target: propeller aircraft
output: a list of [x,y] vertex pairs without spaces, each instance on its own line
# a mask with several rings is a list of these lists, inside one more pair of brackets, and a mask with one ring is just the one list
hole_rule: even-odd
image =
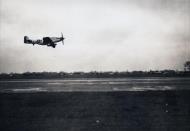
[[63,46],[64,45],[64,41],[65,37],[64,39],[62,32],[61,34],[61,37],[44,37],[41,39],[34,40],[30,39],[29,38],[28,36],[24,36],[24,43],[27,44],[31,44],[35,45],[36,44],[41,45],[45,45],[55,48],[57,44],[55,44],[62,41]]

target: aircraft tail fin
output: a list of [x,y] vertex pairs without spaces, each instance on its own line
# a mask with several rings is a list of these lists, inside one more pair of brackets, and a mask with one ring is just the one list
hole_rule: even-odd
[[24,43],[28,43],[29,37],[28,36],[24,36]]

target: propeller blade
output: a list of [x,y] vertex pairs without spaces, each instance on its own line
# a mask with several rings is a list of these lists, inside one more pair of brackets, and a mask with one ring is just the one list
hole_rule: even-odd
[[63,38],[62,43],[64,46],[64,40]]
[[63,37],[63,33],[61,32],[62,43],[64,46],[64,39],[66,38]]
[[61,31],[61,36],[63,39],[63,33]]
[[62,43],[64,46],[64,41],[65,37],[64,39],[63,34],[61,31],[61,37]]

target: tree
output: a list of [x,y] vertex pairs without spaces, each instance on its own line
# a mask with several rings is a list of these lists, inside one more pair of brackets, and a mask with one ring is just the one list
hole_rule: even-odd
[[184,70],[186,71],[190,71],[190,61],[186,61],[184,65]]

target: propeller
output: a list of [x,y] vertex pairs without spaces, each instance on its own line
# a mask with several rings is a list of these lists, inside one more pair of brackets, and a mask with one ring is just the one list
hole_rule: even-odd
[[61,31],[61,35],[62,43],[64,46],[64,41],[65,37],[64,39],[63,34]]

